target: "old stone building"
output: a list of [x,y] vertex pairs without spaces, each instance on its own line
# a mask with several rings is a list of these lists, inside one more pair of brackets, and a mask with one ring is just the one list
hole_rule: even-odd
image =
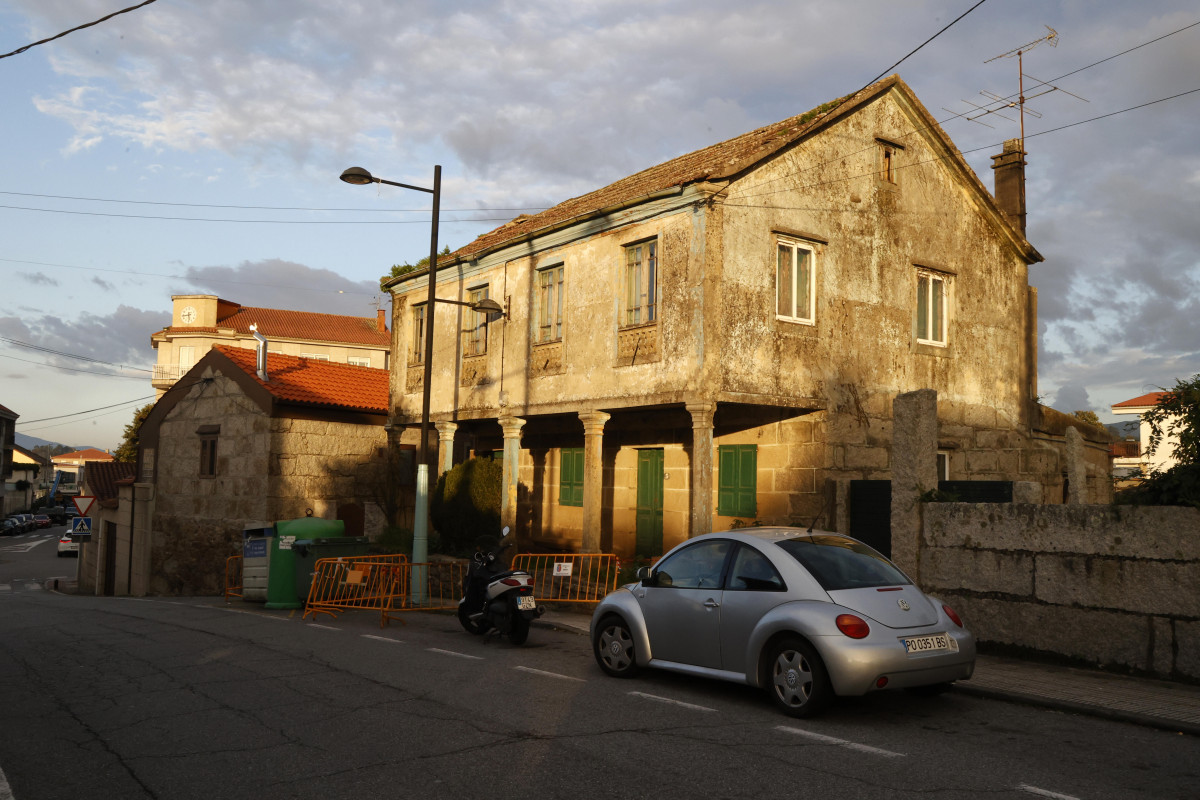
[[[1043,503],[1063,500],[1067,417],[1036,404],[1036,295],[1028,281],[1030,267],[1043,259],[1024,236],[1023,151],[1013,142],[996,159],[999,201],[990,194],[906,84],[895,75],[840,101],[666,162],[535,215],[518,217],[438,261],[436,296],[459,302],[498,301],[507,313],[488,316],[454,304],[426,305],[428,270],[393,279],[393,355],[390,410],[407,443],[415,440],[423,393],[424,337],[434,314],[431,408],[445,465],[473,453],[503,451],[510,494],[503,515],[540,546],[652,556],[691,535],[755,521],[848,528],[853,480],[891,478],[892,398],[918,388],[937,391],[939,478],[1016,481],[1037,485]],[[1107,452],[1102,442],[1086,441],[1087,482],[1097,497],[1107,491]]]
[[[270,353],[258,364],[255,351],[217,344],[157,402],[140,429],[137,479],[119,488],[119,507],[110,510],[113,537],[100,539],[120,547],[112,583],[120,593],[144,594],[219,593],[226,557],[239,553],[244,528],[305,516],[307,508],[319,517],[345,519],[348,535],[372,535],[382,528],[383,520],[371,497],[384,446],[388,375],[387,371]],[[106,564],[107,554],[100,552],[95,563]]]

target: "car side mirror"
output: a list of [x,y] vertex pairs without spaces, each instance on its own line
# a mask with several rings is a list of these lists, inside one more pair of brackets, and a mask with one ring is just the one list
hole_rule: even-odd
[[637,569],[636,576],[640,583],[645,586],[653,586],[655,583],[652,569],[647,566],[642,566]]

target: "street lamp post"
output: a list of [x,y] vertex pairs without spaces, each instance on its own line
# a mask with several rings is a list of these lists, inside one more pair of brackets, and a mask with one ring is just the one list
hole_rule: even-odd
[[[342,181],[357,185],[379,183],[432,194],[431,242],[428,269],[427,319],[425,329],[422,410],[416,481],[416,503],[414,511],[414,522],[412,558],[414,564],[425,564],[428,556],[428,510],[429,506],[428,435],[430,413],[434,318],[440,201],[441,165],[435,165],[432,189],[385,180],[375,177],[362,167],[352,167],[345,170],[340,177]],[[410,595],[415,605],[425,600],[424,582],[414,569]]]
[[[441,302],[464,306],[486,313],[505,313],[503,308],[494,300],[486,299],[475,303],[436,298],[436,271],[437,267],[441,166],[435,164],[433,188],[429,189],[377,178],[361,167],[352,167],[345,170],[340,177],[342,181],[357,185],[379,183],[432,194],[432,219],[430,252],[427,276],[427,296],[424,352],[422,408],[416,482],[412,559],[414,565],[424,565],[428,559],[428,524],[429,494],[428,439],[430,417],[434,320],[435,302]],[[415,605],[425,600],[425,584],[422,568],[414,566],[411,577],[410,596]]]

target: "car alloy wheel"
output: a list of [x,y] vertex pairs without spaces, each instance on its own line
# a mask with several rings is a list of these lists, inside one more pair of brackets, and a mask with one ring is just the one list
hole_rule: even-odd
[[764,683],[774,703],[787,714],[797,717],[807,717],[825,708],[832,699],[832,691],[824,665],[814,649],[805,641],[794,638],[788,638],[780,641],[773,647],[765,668],[766,674]]
[[623,619],[614,615],[605,617],[597,628],[593,643],[594,652],[597,663],[606,674],[616,677],[630,677],[638,672],[633,639],[628,626]]

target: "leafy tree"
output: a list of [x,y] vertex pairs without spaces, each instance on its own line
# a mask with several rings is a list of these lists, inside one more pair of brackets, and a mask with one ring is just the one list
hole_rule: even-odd
[[[393,265],[389,273],[380,278],[380,287],[383,289],[384,284],[393,279],[412,272],[423,269],[427,269],[429,262],[429,257],[425,256],[413,264],[408,263]],[[447,244],[439,254],[439,258],[442,256],[447,256],[451,254],[450,248]]]
[[1153,455],[1168,434],[1178,438],[1171,454],[1177,463],[1166,471],[1155,470],[1137,486],[1119,492],[1115,502],[1142,505],[1188,505],[1200,508],[1200,373],[1186,381],[1178,380],[1174,388],[1166,390],[1154,407],[1141,416],[1149,425],[1151,433],[1146,454]]
[[153,408],[155,403],[149,403],[135,411],[132,421],[125,426],[121,443],[113,453],[114,461],[131,463],[136,461],[138,452],[140,428]]
[[1096,427],[1105,428],[1105,425],[1100,420],[1095,412],[1090,410],[1075,410],[1072,415],[1075,418]]

